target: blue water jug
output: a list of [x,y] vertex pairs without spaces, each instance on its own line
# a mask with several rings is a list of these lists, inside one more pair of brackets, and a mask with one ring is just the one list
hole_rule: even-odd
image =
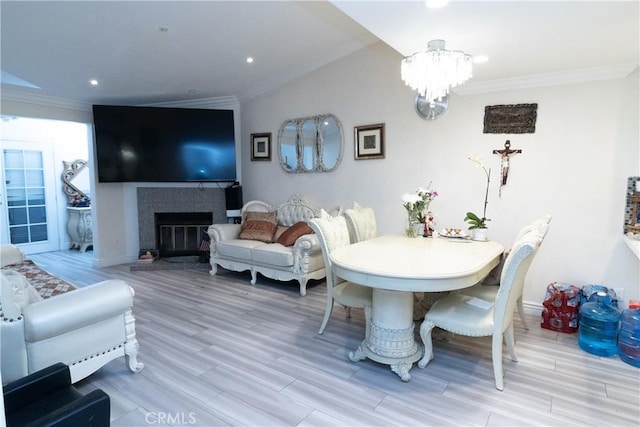
[[620,331],[618,339],[618,354],[621,360],[635,367],[640,367],[640,309],[627,309],[622,312],[620,327]]
[[612,356],[618,353],[617,340],[619,328],[620,312],[614,307],[610,305],[611,299],[605,292],[598,292],[594,301],[586,303],[580,307],[579,335],[578,340],[579,347],[592,354],[600,356]]

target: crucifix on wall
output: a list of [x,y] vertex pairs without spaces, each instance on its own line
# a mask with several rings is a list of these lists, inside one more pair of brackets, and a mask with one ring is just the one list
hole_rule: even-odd
[[515,154],[522,153],[522,149],[511,149],[511,144],[509,140],[507,140],[504,145],[504,149],[498,150],[493,150],[493,154],[497,154],[501,155],[501,182],[499,194],[501,195],[501,191],[502,187],[506,185],[508,176],[509,168],[510,156]]

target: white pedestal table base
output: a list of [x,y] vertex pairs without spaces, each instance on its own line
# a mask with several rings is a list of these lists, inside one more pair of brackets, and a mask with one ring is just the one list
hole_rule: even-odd
[[414,362],[418,361],[423,355],[423,346],[415,341],[414,331],[413,308],[414,298],[412,292],[388,290],[373,288],[373,305],[368,334],[356,350],[349,353],[349,359],[354,362],[368,358],[377,362],[390,365],[391,369],[405,382],[410,380],[411,376],[409,372]]

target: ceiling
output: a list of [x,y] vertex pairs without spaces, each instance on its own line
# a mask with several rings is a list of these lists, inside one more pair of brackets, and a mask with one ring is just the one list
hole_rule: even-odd
[[[429,40],[440,38],[445,40],[449,49],[463,50],[473,56],[486,55],[490,61],[474,66],[474,77],[455,91],[538,76],[557,78],[577,73],[596,75],[627,74],[637,67],[639,58],[639,1],[452,1],[443,9],[429,9],[420,1],[314,1],[308,2],[270,1],[0,1],[0,67],[2,71],[2,95],[47,97],[85,103],[128,104],[135,105],[231,96],[243,101],[380,40],[399,52],[398,58],[424,49]],[[100,84],[91,87],[89,79],[97,79]],[[250,65],[246,61],[248,55],[255,59]]]

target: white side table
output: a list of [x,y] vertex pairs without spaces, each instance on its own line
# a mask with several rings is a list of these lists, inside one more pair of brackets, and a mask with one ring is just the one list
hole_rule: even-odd
[[68,216],[67,225],[67,230],[71,239],[70,249],[78,247],[80,252],[85,252],[88,247],[92,245],[92,226],[91,207],[67,207]]

